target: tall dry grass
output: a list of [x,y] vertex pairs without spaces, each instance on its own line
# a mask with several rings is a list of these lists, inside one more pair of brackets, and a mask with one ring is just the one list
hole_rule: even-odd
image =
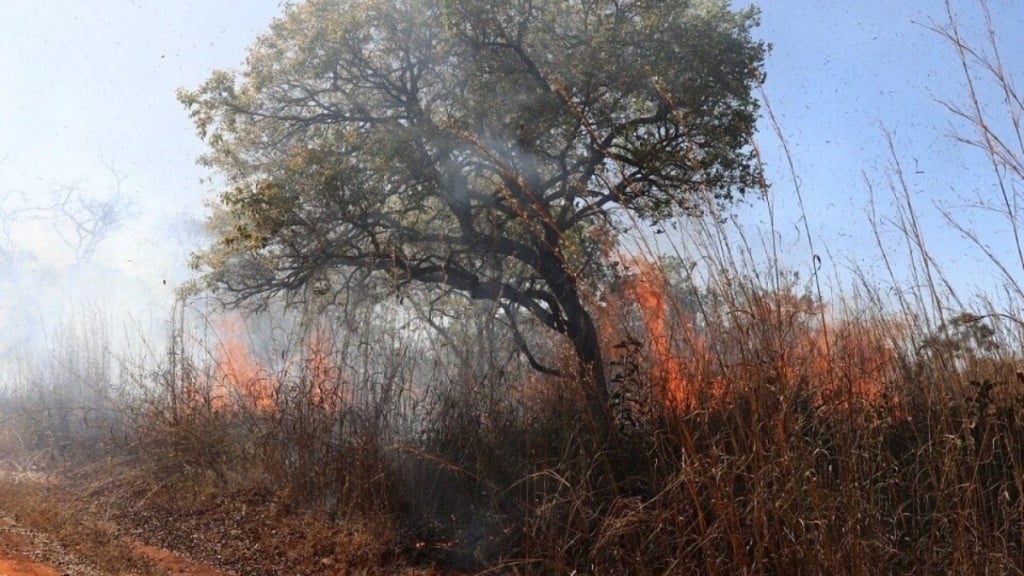
[[[854,284],[826,301],[818,246],[806,227],[811,276],[802,278],[781,264],[773,205],[765,187],[768,229],[760,240],[708,207],[709,219],[681,224],[677,245],[656,244],[642,236],[621,259],[620,274],[593,295],[613,383],[615,438],[598,437],[586,419],[578,380],[533,372],[515,351],[524,343],[571,375],[573,363],[560,343],[481,304],[406,296],[405,305],[356,298],[343,310],[324,308],[224,319],[193,303],[175,308],[167,350],[130,360],[112,358],[97,325],[62,342],[40,367],[18,367],[21,384],[3,389],[0,447],[58,451],[62,462],[89,462],[102,455],[177,487],[231,492],[255,487],[343,522],[371,523],[391,533],[404,560],[493,574],[733,574],[1020,573],[1024,571],[1024,364],[1022,356],[1021,261],[1001,262],[984,234],[947,212],[948,220],[997,265],[1003,294],[970,301],[957,294],[920,228],[920,214],[891,138],[892,163],[881,187],[868,182],[874,198],[891,198],[897,212],[884,216],[870,206],[885,278],[859,273]],[[970,46],[952,14],[934,29],[950,42],[968,80],[967,104],[949,109],[964,122],[962,139],[989,157],[998,192],[989,206],[1015,234],[1023,228],[1017,209],[1024,184],[1023,106],[990,33],[985,49]],[[1005,118],[995,122],[982,97],[986,81],[1006,104]],[[899,232],[900,249],[882,242],[887,224]]]

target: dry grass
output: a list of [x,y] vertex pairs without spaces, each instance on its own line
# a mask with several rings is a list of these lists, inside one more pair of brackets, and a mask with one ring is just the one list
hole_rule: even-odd
[[[225,374],[223,347],[199,341],[132,375],[137,393],[123,397],[115,416],[87,421],[63,417],[39,398],[5,405],[4,450],[65,447],[50,463],[67,468],[98,462],[101,477],[135,477],[142,488],[120,492],[138,510],[160,509],[155,521],[214,534],[239,534],[239,547],[262,550],[265,562],[308,562],[314,572],[388,573],[413,567],[509,574],[589,573],[671,574],[908,573],[1019,573],[1024,555],[1024,386],[1019,379],[1019,340],[1000,315],[956,315],[930,327],[916,316],[868,311],[863,307],[823,318],[821,302],[797,288],[755,284],[736,267],[714,270],[719,287],[704,288],[668,271],[660,281],[659,314],[623,305],[606,324],[609,349],[619,353],[610,369],[629,398],[616,439],[594,437],[594,426],[576,417],[582,394],[574,382],[531,374],[509,359],[472,363],[424,336],[367,323],[355,342],[347,331],[317,332],[318,347],[300,338],[286,361],[276,364],[245,350],[250,369]],[[0,495],[0,506],[79,548],[75,552],[107,565],[129,562],[71,501],[55,501],[43,488],[14,485]],[[614,346],[635,339],[641,342],[656,324],[668,346]],[[494,348],[506,346],[498,330]]]
[[[763,262],[743,233],[712,217],[695,227],[673,259],[645,244],[629,259],[635,275],[623,275],[594,297],[616,395],[616,437],[596,436],[597,427],[581,418],[582,390],[578,380],[533,374],[508,353],[516,341],[493,310],[453,302],[444,326],[431,322],[423,307],[387,307],[369,297],[336,315],[324,314],[315,328],[283,317],[247,317],[248,327],[216,336],[218,321],[176,309],[169,353],[137,362],[117,379],[100,369],[109,359],[67,354],[92,386],[36,394],[31,386],[6,394],[0,413],[0,453],[59,449],[60,463],[109,461],[105,472],[131,470],[154,487],[129,497],[143,504],[159,495],[170,519],[197,505],[244,516],[248,494],[269,495],[278,527],[316,516],[323,532],[310,530],[273,553],[324,557],[323,574],[347,565],[355,573],[382,573],[411,567],[497,574],[1021,574],[1024,570],[1024,319],[1019,312],[1019,262],[997,263],[1010,303],[967,302],[952,291],[919,228],[917,211],[890,140],[893,159],[887,192],[899,210],[891,219],[910,258],[910,290],[888,257],[895,249],[881,244],[883,218],[872,215],[887,280],[860,275],[859,284],[835,302],[822,301],[818,270],[804,282],[778,265],[775,230],[767,231]],[[1017,231],[1024,154],[1007,143],[1020,142],[1020,100],[991,45],[987,56],[969,48],[953,21],[937,28],[953,45],[971,82],[967,106],[950,109],[979,132],[963,140],[990,155],[1002,194],[993,208]],[[0,504],[48,530],[70,530],[72,540],[90,529],[25,485],[0,492]],[[1010,123],[992,123],[979,95],[983,79],[994,80],[1006,97]],[[532,348],[551,358],[566,358],[562,347],[523,326]],[[952,224],[982,248],[983,233]],[[1010,135],[993,134],[992,126],[1009,126]],[[326,538],[327,548],[302,552]]]

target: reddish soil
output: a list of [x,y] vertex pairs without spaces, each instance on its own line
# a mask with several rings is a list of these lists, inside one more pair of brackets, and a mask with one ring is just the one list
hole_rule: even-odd
[[[0,576],[53,576],[98,574],[99,573],[64,552],[45,535],[21,527],[9,518],[1,518],[0,523]],[[169,574],[180,576],[228,576],[224,573],[204,563],[191,561],[168,550],[139,543],[133,543],[132,547],[138,555],[148,558]]]
[[[206,490],[194,485],[156,485],[137,476],[78,474],[40,478],[20,476],[16,479],[0,472],[0,491],[6,492],[5,504],[0,505],[0,576],[101,576],[114,573],[138,573],[135,567],[149,565],[143,573],[182,576],[250,576],[270,574],[302,574],[312,576],[346,574],[421,576],[459,575],[467,573],[443,567],[442,554],[433,554],[427,543],[407,542],[379,526],[335,522],[313,512],[294,507],[281,495],[255,489],[233,491]],[[75,557],[75,550],[87,550],[109,562],[104,569],[97,569],[84,558]],[[30,521],[16,515],[30,514],[46,533],[26,528]],[[68,513],[77,527],[69,528],[61,517]]]
[[[188,576],[226,576],[226,574],[206,564],[188,560],[168,550],[139,543],[134,543],[134,548],[138,553],[151,559],[159,566],[173,575]],[[0,576],[4,573],[0,572]]]
[[0,533],[0,576],[16,575],[23,576],[59,576],[61,573],[57,568],[34,561],[23,552],[32,549],[31,544],[26,537],[5,531]]
[[289,509],[271,495],[255,491],[210,495],[193,500],[172,489],[149,494],[143,505],[115,512],[116,521],[136,537],[167,549],[188,550],[193,557],[209,559],[231,574],[240,576],[294,573],[321,575],[356,572],[371,574],[412,574],[395,565],[392,549],[372,529],[339,526],[313,514]]
[[[226,572],[219,571],[208,564],[191,560],[170,550],[144,544],[135,540],[121,530],[114,530],[109,534],[79,530],[66,532],[76,534],[75,542],[67,542],[67,533],[56,525],[43,530],[55,529],[60,535],[29,528],[10,510],[0,508],[0,576],[100,576],[111,573],[112,568],[98,569],[69,550],[69,546],[89,540],[91,550],[105,550],[120,547],[128,551],[128,556],[155,567],[155,573],[182,576],[229,576]],[[22,496],[14,501],[14,508],[25,506],[23,513],[46,515],[46,505],[56,509],[72,505],[71,494],[44,477],[22,474],[13,475],[0,472],[0,488]],[[76,512],[83,512],[81,508],[75,507]],[[125,566],[131,574],[136,572]]]

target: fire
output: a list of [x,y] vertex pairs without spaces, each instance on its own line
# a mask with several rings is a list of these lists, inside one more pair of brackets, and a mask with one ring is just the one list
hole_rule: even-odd
[[334,351],[334,340],[325,329],[317,328],[312,331],[306,342],[303,371],[306,395],[310,404],[326,412],[333,412],[339,409],[344,401],[352,401],[344,388],[344,381],[338,368],[331,361]]
[[[834,325],[829,332],[829,346],[827,351],[823,345],[818,347],[816,363],[820,366],[819,371],[831,370],[832,384],[836,392],[846,392],[870,402],[882,401],[887,383],[895,377],[896,359],[895,351],[878,328],[862,322],[847,321]],[[819,339],[824,340],[824,334],[819,334]]]
[[[215,347],[209,385],[212,408],[221,411],[247,411],[259,413],[270,413],[279,411],[282,402],[300,402],[326,412],[338,411],[342,403],[352,400],[344,393],[344,382],[339,369],[332,361],[335,341],[326,330],[314,329],[306,336],[300,353],[291,358],[276,372],[259,361],[249,345],[244,322],[237,317],[226,317],[219,322],[219,340]],[[286,399],[280,394],[289,394]]]
[[739,312],[734,314],[738,322],[729,330],[733,351],[725,364],[756,362],[747,376],[757,382],[759,374],[767,374],[779,384],[792,386],[804,383],[813,387],[811,391],[816,398],[844,405],[853,400],[874,403],[883,401],[896,372],[896,354],[885,333],[895,327],[853,318],[830,319],[823,304],[810,297],[784,292],[752,294]]
[[633,263],[638,272],[625,284],[625,294],[636,303],[641,314],[653,363],[650,375],[651,381],[664,384],[664,401],[673,406],[683,406],[692,394],[692,387],[685,377],[684,367],[680,357],[674,354],[671,348],[672,335],[667,322],[668,307],[670,303],[666,294],[667,284],[663,275],[649,262],[636,259]]
[[[650,386],[648,398],[666,408],[683,411],[727,399],[724,391],[762,384],[767,376],[784,385],[810,384],[817,399],[835,398],[841,404],[854,397],[872,403],[885,401],[889,383],[895,375],[896,356],[885,335],[886,328],[857,320],[835,321],[822,325],[820,303],[790,294],[753,294],[729,303],[740,310],[716,311],[700,327],[675,298],[669,280],[655,263],[638,258],[626,259],[631,274],[620,283],[618,291],[605,298],[604,313],[597,319],[606,343],[617,343],[631,336],[642,340],[639,362],[642,384]],[[323,413],[333,413],[354,401],[334,357],[336,343],[329,330],[321,327],[309,331],[302,346],[282,371],[274,372],[259,361],[250,348],[242,319],[228,318],[222,321],[209,379],[211,405],[219,411],[277,412],[286,403],[298,402]],[[623,333],[626,318],[632,318],[634,334]]]
[[693,322],[674,300],[669,282],[657,265],[642,258],[623,258],[631,273],[622,283],[617,294],[607,300],[608,308],[601,321],[603,334],[610,343],[623,340],[617,324],[632,312],[638,315],[643,331],[642,337],[647,381],[655,387],[653,398],[666,407],[681,409],[694,406],[700,394],[712,393],[721,387],[710,369],[711,354]]
[[[881,402],[895,373],[896,355],[882,328],[857,319],[822,322],[822,305],[807,297],[790,294],[752,294],[730,303],[742,309],[729,313],[718,311],[718,322],[702,331],[674,299],[668,279],[655,263],[639,258],[625,259],[632,274],[624,280],[616,297],[607,299],[609,305],[601,323],[607,342],[622,342],[614,317],[624,318],[631,310],[639,317],[643,330],[643,348],[648,380],[665,406],[682,410],[696,407],[699,402],[723,397],[725,389],[730,386],[744,387],[764,380],[766,374],[792,386],[803,381],[813,386],[813,393],[819,400],[829,396],[842,403],[844,398],[855,398],[872,403]],[[707,333],[715,334],[712,345],[704,338]]]
[[277,406],[275,397],[276,383],[267,370],[255,359],[245,336],[244,322],[236,318],[228,318],[222,321],[221,336],[214,359],[213,394],[215,407],[222,409],[233,407],[244,406],[259,412],[273,412]]

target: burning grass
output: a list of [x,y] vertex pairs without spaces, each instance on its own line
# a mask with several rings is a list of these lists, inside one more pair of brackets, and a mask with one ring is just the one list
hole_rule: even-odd
[[[405,294],[406,307],[355,294],[343,309],[212,321],[206,312],[176,308],[168,352],[117,365],[95,338],[67,339],[46,357],[58,360],[15,373],[0,397],[0,456],[23,468],[102,462],[106,473],[145,478],[146,490],[125,496],[134,511],[161,504],[160,521],[202,528],[186,520],[213,515],[206,534],[224,536],[249,525],[245,549],[269,552],[231,566],[238,573],[282,572],[290,559],[303,558],[304,573],[661,574],[1024,574],[1024,374],[1021,263],[994,262],[1008,298],[1001,306],[984,300],[967,303],[950,290],[918,227],[913,198],[894,153],[890,191],[897,211],[890,221],[871,213],[888,282],[862,275],[854,298],[826,302],[820,287],[820,258],[811,244],[812,279],[803,283],[778,265],[777,229],[764,232],[766,258],[755,258],[743,230],[730,230],[711,204],[708,219],[680,226],[689,248],[665,259],[665,250],[641,249],[620,258],[620,266],[591,298],[612,383],[611,428],[587,421],[583,388],[564,349],[528,325],[509,326],[506,316],[482,304]],[[1005,203],[983,206],[1019,231],[1020,154],[991,143],[1019,141],[1019,136],[992,140],[992,126],[971,82],[968,108],[950,108],[979,131],[980,139],[967,141],[991,156]],[[1004,94],[1016,94],[1000,64],[968,49],[954,21],[937,31],[953,43],[970,80],[994,79]],[[532,372],[511,352],[527,345],[563,377]],[[911,256],[904,282],[880,227],[891,222],[900,248]],[[983,234],[946,215],[956,229],[992,258]],[[16,495],[4,507],[40,500]],[[286,526],[291,539],[274,541]]]
[[[1024,389],[1008,339],[977,347],[968,332],[944,330],[916,339],[905,325],[883,317],[825,318],[816,299],[752,287],[732,294],[688,294],[671,275],[625,284],[616,319],[605,322],[607,343],[633,339],[632,358],[619,358],[609,370],[633,366],[628,384],[643,392],[630,426],[620,426],[611,442],[578,416],[582,393],[571,381],[532,373],[515,361],[471,367],[425,340],[377,326],[373,337],[319,329],[301,335],[275,363],[236,342],[250,337],[234,331],[235,344],[206,344],[193,350],[177,349],[163,368],[136,376],[144,393],[123,400],[119,436],[85,435],[97,445],[65,454],[63,463],[95,462],[97,453],[111,459],[106,467],[152,479],[152,488],[129,498],[144,508],[161,501],[163,516],[183,523],[200,500],[226,523],[255,511],[245,495],[258,494],[274,512],[262,539],[295,519],[312,514],[331,527],[331,545],[305,558],[324,558],[319,574],[347,565],[369,570],[487,570],[518,574],[589,572],[647,574],[988,572],[1009,573],[1023,568]],[[364,558],[367,546],[352,544],[344,527],[373,526],[373,559]],[[25,430],[8,426],[3,436],[10,448]],[[693,302],[716,302],[715,314]],[[364,354],[375,354],[373,361],[353,362]]]
[[[634,256],[623,276],[602,294],[602,333],[617,401],[611,437],[582,417],[583,390],[574,378],[538,374],[508,353],[517,341],[496,313],[456,307],[445,325],[413,324],[414,314],[369,302],[342,320],[324,315],[311,327],[267,326],[275,316],[178,322],[167,353],[109,371],[105,346],[50,355],[72,359],[57,370],[31,370],[0,404],[0,450],[13,467],[99,470],[107,478],[134,477],[147,489],[125,492],[125,520],[147,517],[215,541],[205,560],[240,573],[267,573],[300,561],[306,572],[559,574],[1015,573],[1024,568],[1024,384],[1018,322],[1004,313],[960,313],[929,322],[928,312],[895,314],[876,307],[827,303],[795,283],[756,282],[756,276],[725,264],[713,271],[712,282],[697,283],[681,268]],[[550,358],[569,357],[556,344],[520,325],[520,335]],[[16,490],[1,505],[11,509],[44,499]],[[224,550],[263,550],[251,559]],[[228,547],[222,534],[238,535]]]
[[[718,270],[715,284],[698,285],[676,268],[634,256],[627,274],[603,295],[602,335],[610,358],[609,374],[621,394],[612,438],[579,415],[584,401],[577,381],[533,372],[507,353],[515,341],[496,315],[467,309],[457,325],[411,328],[407,314],[393,313],[388,323],[375,302],[355,324],[320,320],[312,329],[267,328],[260,316],[216,321],[213,329],[178,327],[166,356],[123,367],[120,380],[98,368],[111,358],[71,353],[95,379],[87,386],[12,389],[4,397],[0,448],[16,467],[87,467],[111,478],[132,477],[148,488],[125,493],[130,518],[142,515],[201,534],[238,534],[240,545],[226,548],[222,538],[205,559],[241,574],[302,562],[308,573],[367,572],[718,574],[840,573],[1012,573],[1024,570],[1024,382],[1015,321],[996,314],[958,314],[938,324],[849,306],[846,313],[794,285],[762,285],[726,266]],[[7,508],[43,501],[27,493],[11,492]],[[548,357],[559,357],[559,348],[523,331]],[[265,550],[251,562],[223,550]],[[289,525],[287,541],[274,541]]]

